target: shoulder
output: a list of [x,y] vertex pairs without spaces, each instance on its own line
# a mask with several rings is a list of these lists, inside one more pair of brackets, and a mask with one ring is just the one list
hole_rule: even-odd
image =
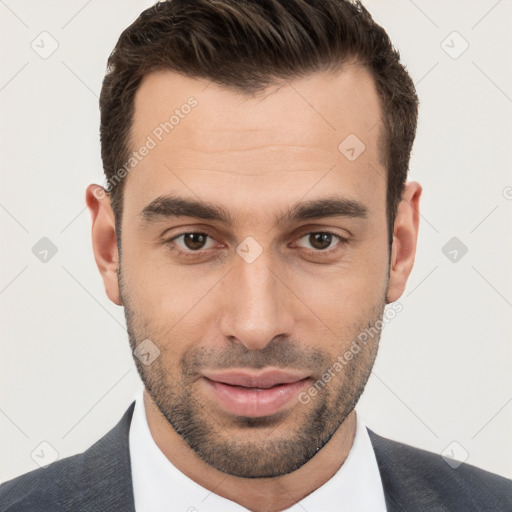
[[133,494],[129,453],[128,434],[134,403],[132,403],[116,426],[84,452],[58,460],[48,466],[40,468],[19,476],[0,485],[0,512],[42,512],[49,511],[54,512],[96,510],[133,510]]
[[56,512],[67,509],[63,501],[72,491],[71,487],[75,487],[76,492],[79,480],[77,478],[84,461],[84,454],[79,454],[56,461],[46,467],[40,468],[19,476],[0,485],[0,512],[6,512],[10,511],[51,510]]
[[[464,463],[454,468],[447,463],[441,455],[385,438],[368,429],[380,471],[386,497],[392,510],[409,510],[416,509],[443,511],[477,511],[492,510],[497,511],[512,511],[512,480],[500,476],[468,464]],[[436,508],[424,508],[431,506]]]

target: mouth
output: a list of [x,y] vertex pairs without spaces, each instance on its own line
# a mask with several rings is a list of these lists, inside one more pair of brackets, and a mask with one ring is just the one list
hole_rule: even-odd
[[217,403],[226,411],[239,416],[254,417],[268,416],[277,413],[293,400],[301,390],[305,388],[312,379],[302,374],[272,370],[257,374],[239,371],[224,372],[220,373],[208,372],[203,373],[203,379],[209,392]]

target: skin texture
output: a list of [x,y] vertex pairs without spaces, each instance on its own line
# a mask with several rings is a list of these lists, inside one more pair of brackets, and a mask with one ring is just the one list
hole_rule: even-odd
[[[392,251],[389,255],[386,220],[386,170],[381,161],[378,144],[381,110],[374,82],[367,71],[354,63],[334,73],[324,72],[280,84],[253,96],[166,70],[146,76],[136,94],[132,147],[141,147],[155,128],[194,96],[198,104],[126,175],[120,261],[114,219],[109,199],[98,185],[90,185],[85,196],[92,216],[92,248],[110,300],[124,306],[132,351],[146,338],[157,346],[161,354],[148,366],[133,357],[145,386],[144,403],[151,433],[158,447],[178,469],[207,489],[255,511],[277,511],[292,506],[331,478],[342,465],[353,443],[356,421],[354,408],[370,374],[378,350],[377,335],[305,405],[294,398],[275,414],[258,419],[226,413],[207,387],[201,372],[223,368],[243,369],[253,373],[270,368],[305,372],[315,383],[360,334],[381,318],[385,304],[399,300],[414,262],[419,220],[420,184],[408,182],[395,223]],[[141,210],[157,197],[168,194],[220,205],[232,215],[234,224],[188,217],[142,219]],[[368,210],[365,218],[345,216],[277,223],[276,218],[297,202],[335,196],[360,202]],[[356,134],[366,149],[352,162],[337,147],[349,134]],[[247,237],[252,237],[263,252],[250,264],[235,251]],[[211,236],[187,243],[181,234],[206,230]],[[317,239],[326,229],[343,238]],[[186,258],[177,251],[203,251]]]

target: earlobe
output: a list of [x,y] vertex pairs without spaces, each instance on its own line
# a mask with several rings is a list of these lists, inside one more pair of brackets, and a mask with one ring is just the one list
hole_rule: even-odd
[[421,186],[415,182],[408,182],[405,187],[395,220],[394,229],[388,288],[386,296],[386,302],[390,303],[398,300],[403,293],[409,276],[412,270],[415,257],[419,225],[419,202],[422,190]]
[[95,260],[103,280],[107,295],[111,301],[118,305],[122,305],[119,288],[118,274],[119,254],[118,256],[117,237],[115,227],[115,217],[111,206],[109,194],[99,185],[92,184],[87,187],[86,194],[86,202],[91,214],[92,222],[92,227],[91,232],[93,249]]

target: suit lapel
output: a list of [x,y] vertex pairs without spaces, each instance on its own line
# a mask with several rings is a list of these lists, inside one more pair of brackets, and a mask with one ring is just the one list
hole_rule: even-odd
[[372,443],[379,468],[388,512],[406,512],[412,510],[430,510],[438,512],[452,512],[457,509],[448,508],[440,494],[440,486],[436,480],[443,477],[439,469],[439,462],[435,455],[380,436],[367,428]]
[[[77,487],[72,506],[80,505],[75,510],[86,512],[108,511],[113,512],[135,512],[134,500],[129,449],[129,429],[134,408],[135,402],[132,402],[117,425],[87,450],[84,454],[84,461],[75,470],[76,475],[70,475],[69,482],[77,482]],[[67,511],[66,503],[62,503]]]
[[388,443],[386,438],[381,437],[368,428],[367,428],[374,450],[380,473],[388,512],[402,512],[405,510],[402,504],[403,500],[402,496],[403,490],[400,485],[400,475],[396,475],[396,470],[390,464],[389,450],[393,448]]

